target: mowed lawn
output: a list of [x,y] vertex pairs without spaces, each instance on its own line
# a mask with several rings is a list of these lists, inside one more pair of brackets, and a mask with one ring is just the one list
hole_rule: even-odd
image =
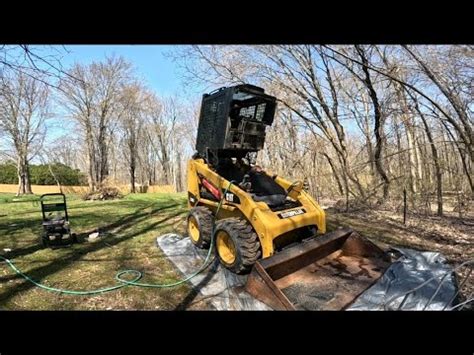
[[[67,195],[68,208],[72,231],[78,234],[80,240],[98,230],[105,236],[94,241],[83,241],[70,247],[54,249],[43,248],[40,243],[40,236],[42,231],[40,207],[37,196],[15,198],[13,194],[0,194],[0,254],[9,258],[25,273],[35,280],[49,286],[75,290],[90,290],[116,285],[115,275],[119,270],[134,269],[143,272],[142,282],[151,283],[169,283],[183,278],[156,245],[156,237],[164,233],[173,232],[183,233],[185,229],[185,218],[187,211],[185,194],[130,194],[120,200],[106,201],[83,201],[76,195]],[[186,284],[171,288],[156,289],[128,286],[118,290],[93,296],[81,296],[61,294],[40,289],[14,273],[5,262],[0,262],[0,310],[58,310],[155,309],[168,310],[185,308],[183,301],[193,290]]]

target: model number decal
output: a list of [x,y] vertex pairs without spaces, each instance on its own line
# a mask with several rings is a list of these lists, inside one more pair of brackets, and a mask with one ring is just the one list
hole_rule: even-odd
[[305,213],[305,210],[301,208],[299,209],[297,209],[283,212],[279,214],[279,217],[282,218],[287,218],[303,214]]

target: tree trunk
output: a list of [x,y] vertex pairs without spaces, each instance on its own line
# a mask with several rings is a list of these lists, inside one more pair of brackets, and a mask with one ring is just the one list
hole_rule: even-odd
[[324,153],[323,154],[326,158],[333,172],[333,175],[336,181],[340,195],[343,196],[344,196],[344,190],[342,186],[341,182],[339,178],[339,175],[335,168],[334,164],[332,160],[329,156],[328,154]]
[[96,189],[96,181],[97,181],[95,172],[96,170],[96,159],[95,148],[92,134],[92,130],[90,124],[86,122],[86,139],[88,158],[88,180],[89,190],[93,193]]
[[164,144],[162,145],[161,146],[161,153],[162,157],[161,161],[162,163],[163,173],[164,183],[168,185],[169,183],[170,185],[170,164],[168,152]]
[[442,171],[440,167],[437,148],[435,144],[430,130],[425,117],[422,113],[418,111],[422,120],[427,136],[431,148],[435,170],[436,181],[437,191],[437,215],[442,217],[443,213],[443,207],[442,184]]
[[29,166],[27,158],[21,155],[18,159],[17,166],[19,186],[18,187],[18,191],[16,195],[17,196],[25,194],[32,194],[30,179],[29,172]]
[[53,170],[50,163],[47,163],[49,172],[50,172],[57,185],[60,192],[60,193],[64,193],[63,192],[61,184]]
[[98,181],[99,185],[103,183],[103,181],[107,178],[109,173],[108,168],[108,149],[106,139],[107,139],[105,131],[105,127],[104,127],[99,135],[98,148],[99,148],[98,177]]
[[421,119],[424,127],[429,144],[431,148],[432,156],[435,169],[436,183],[437,205],[437,215],[442,217],[443,213],[443,207],[442,184],[442,171],[439,162],[439,158],[438,151],[435,144],[432,134],[425,116],[421,111],[417,100],[414,96],[409,93],[414,103],[415,108]]
[[451,167],[451,163],[450,152],[453,150],[449,148],[448,143],[448,138],[446,137],[445,136],[444,132],[441,126],[441,137],[444,144],[441,145],[441,152],[443,157],[445,168],[447,172],[447,181],[448,189],[451,190],[454,188],[452,168]]
[[367,151],[370,162],[370,170],[373,181],[371,182],[374,182],[376,177],[375,174],[375,170],[374,153],[372,141],[370,136],[369,123],[367,117],[365,118],[364,133],[364,134],[366,138],[367,147]]
[[383,128],[385,119],[382,114],[377,94],[373,86],[368,67],[368,61],[362,48],[356,45],[356,49],[363,63],[362,69],[365,76],[364,82],[369,93],[369,95],[372,101],[374,113],[374,131],[376,142],[374,154],[375,163],[376,169],[382,180],[383,184],[383,199],[386,200],[389,195],[389,191],[390,181],[384,169],[382,160],[383,142],[383,134],[384,136]]
[[131,189],[131,193],[136,193],[136,188],[135,184],[136,176],[135,178],[136,166],[136,159],[134,154],[131,154],[130,159],[130,177]]
[[177,154],[176,163],[176,174],[177,176],[176,181],[177,179],[176,191],[179,192],[183,191],[182,180],[181,160],[181,154],[179,150],[178,150]]
[[417,193],[417,187],[420,177],[417,173],[417,164],[415,143],[415,139],[414,135],[413,130],[410,123],[405,122],[407,141],[408,147],[409,168],[410,182],[410,191],[413,195]]

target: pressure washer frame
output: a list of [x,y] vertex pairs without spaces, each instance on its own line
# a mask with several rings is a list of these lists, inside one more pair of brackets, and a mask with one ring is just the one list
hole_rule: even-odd
[[[63,193],[50,193],[41,195],[40,199],[42,218],[43,233],[41,237],[41,242],[43,246],[58,246],[69,245],[77,241],[76,234],[71,233],[68,214],[67,210],[66,197]],[[49,196],[61,196],[64,201],[60,203],[56,202],[52,203],[47,203],[44,198]],[[52,218],[46,214],[52,212],[64,212],[64,214]],[[67,234],[67,238],[63,237]]]

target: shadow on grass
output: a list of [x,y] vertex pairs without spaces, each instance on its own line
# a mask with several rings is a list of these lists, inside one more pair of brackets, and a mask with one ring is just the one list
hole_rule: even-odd
[[[21,212],[12,212],[15,216],[28,215],[26,214],[38,213],[38,216],[41,216],[41,207],[38,203],[38,206],[33,206],[36,208],[35,209],[23,211]],[[68,212],[71,210],[92,208],[92,207],[96,208],[99,206],[96,204],[90,203],[89,205],[85,203],[80,205],[70,206],[68,204],[67,208]],[[104,207],[110,205],[104,205]],[[137,204],[133,205],[136,206],[136,205]]]
[[[146,219],[147,217],[151,217],[156,214],[167,210],[176,208],[180,206],[179,204],[172,204],[170,205],[157,207],[148,212],[143,211],[153,206],[155,204],[151,204],[143,207],[137,210],[132,214],[124,216],[116,221],[104,226],[101,226],[88,231],[76,234],[79,242],[84,242],[85,240],[90,234],[99,230],[103,234],[114,233],[118,233],[129,228],[132,228],[135,224],[140,223]],[[82,216],[81,215],[81,219],[90,220],[92,219]],[[181,211],[180,214],[185,212]],[[96,219],[98,217],[94,216]]]
[[15,258],[34,253],[35,252],[44,248],[40,243],[38,237],[38,243],[27,246],[27,247],[15,249],[7,254],[6,256],[10,259],[11,259]]
[[[83,246],[80,250],[74,250],[68,255],[58,260],[53,260],[46,265],[28,271],[28,276],[39,282],[46,277],[60,271],[64,268],[81,259],[83,256],[101,249],[108,246],[114,246],[142,234],[149,232],[159,226],[163,228],[170,225],[163,225],[165,222],[175,217],[182,215],[186,211],[178,211],[159,220],[147,226],[137,230],[129,232],[122,236],[109,241],[107,246],[102,243],[95,243]],[[175,204],[156,208],[149,212],[142,211],[151,206],[146,206],[136,211],[132,215],[126,216],[104,227],[102,229],[116,233],[124,231],[143,221],[152,215],[161,211],[177,207],[182,204]],[[4,292],[0,294],[0,306],[4,306],[10,299],[19,293],[35,287],[33,284],[25,280],[24,282],[15,286],[9,288]],[[31,248],[32,253],[34,248]]]
[[8,220],[8,224],[4,224],[0,225],[0,233],[2,236],[7,235],[11,235],[15,233],[19,229],[25,229],[36,230],[41,228],[41,218],[39,217],[31,219],[25,221],[24,219],[18,219]]
[[35,226],[34,222],[32,225],[28,224],[22,228],[21,235],[12,230],[0,231],[0,254],[2,254],[2,248],[8,248],[13,250],[13,252],[9,252],[7,256],[15,255],[15,257],[30,254],[35,252],[40,244],[41,228],[39,221]]

